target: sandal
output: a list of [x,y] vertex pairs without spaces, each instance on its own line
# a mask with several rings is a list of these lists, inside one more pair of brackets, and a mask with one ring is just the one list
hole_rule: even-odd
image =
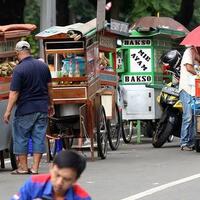
[[29,173],[33,175],[39,174],[38,173],[38,171],[31,169],[29,169]]
[[12,171],[11,174],[14,175],[25,175],[30,174],[30,172],[25,170],[15,169],[17,170]]

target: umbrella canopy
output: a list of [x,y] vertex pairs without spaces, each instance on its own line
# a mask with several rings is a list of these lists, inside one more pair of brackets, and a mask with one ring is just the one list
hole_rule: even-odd
[[200,26],[198,26],[189,33],[188,34],[183,40],[180,44],[182,45],[191,46],[196,46],[200,47]]
[[146,17],[139,18],[131,27],[131,29],[142,30],[147,31],[151,29],[163,28],[165,29],[176,30],[184,32],[185,34],[189,33],[189,32],[186,27],[185,27],[180,23],[173,19],[169,17],[162,17],[148,16],[144,16]]

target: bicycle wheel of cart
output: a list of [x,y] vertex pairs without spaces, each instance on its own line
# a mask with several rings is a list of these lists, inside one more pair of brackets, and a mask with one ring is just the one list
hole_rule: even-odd
[[99,108],[98,108],[96,121],[97,133],[97,145],[98,155],[103,159],[105,159],[107,154],[108,138],[108,133],[106,121],[106,117],[104,108],[101,104]]
[[114,117],[113,119],[109,119],[107,120],[108,132],[108,137],[110,148],[113,150],[117,150],[117,149],[119,146],[121,133],[120,135],[120,122],[121,124],[119,109],[117,104],[115,104],[115,110]]
[[63,147],[65,149],[71,149],[71,148],[73,144],[73,138],[71,137],[65,138],[67,137],[63,138],[62,137]]
[[47,135],[47,153],[48,161],[49,161],[53,160],[55,156],[58,152],[62,150],[63,146],[63,142],[61,138],[58,138]]
[[133,125],[132,121],[128,120],[123,120],[122,125],[122,137],[125,143],[130,143],[133,135]]
[[52,161],[56,153],[55,143],[55,139],[49,138],[47,138],[47,154],[48,162]]

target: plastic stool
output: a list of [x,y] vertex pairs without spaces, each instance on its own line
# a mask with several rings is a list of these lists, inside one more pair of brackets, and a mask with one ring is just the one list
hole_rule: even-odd
[[28,145],[28,154],[31,154],[29,155],[33,156],[33,148],[32,139],[30,137]]
[[55,142],[56,148],[55,146],[56,153],[57,153],[63,149],[63,144],[61,139],[57,139]]

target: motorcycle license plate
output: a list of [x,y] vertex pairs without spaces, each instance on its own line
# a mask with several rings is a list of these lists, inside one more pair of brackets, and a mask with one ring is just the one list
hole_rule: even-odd
[[164,87],[163,89],[162,87],[162,92],[175,96],[179,97],[177,96],[179,96],[179,92],[177,88],[171,87]]

